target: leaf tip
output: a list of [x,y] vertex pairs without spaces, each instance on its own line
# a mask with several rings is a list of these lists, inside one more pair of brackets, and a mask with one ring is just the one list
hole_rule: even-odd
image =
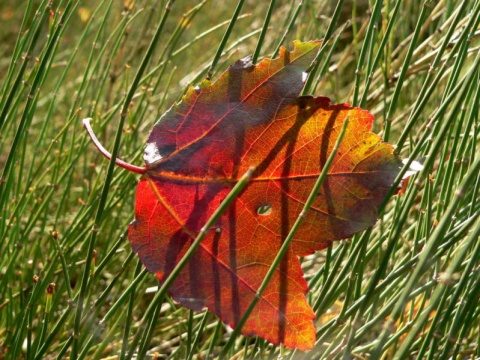
[[321,40],[315,40],[304,42],[303,42],[299,40],[294,40],[293,42],[294,48],[293,52],[305,53],[316,49],[319,48],[323,41]]

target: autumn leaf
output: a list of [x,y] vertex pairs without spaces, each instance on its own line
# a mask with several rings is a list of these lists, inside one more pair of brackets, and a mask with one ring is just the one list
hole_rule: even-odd
[[332,241],[347,238],[373,225],[377,218],[377,208],[384,199],[401,167],[401,162],[393,153],[393,148],[371,132],[373,116],[367,111],[344,104],[332,105],[327,97],[299,96],[308,69],[321,42],[295,42],[293,52],[282,49],[279,58],[265,60],[254,66],[249,58],[237,61],[213,83],[205,79],[198,87],[189,89],[180,102],[167,111],[155,125],[148,138],[145,153],[146,168],[137,188],[135,218],[128,229],[132,247],[148,270],[155,273],[162,283],[182,257],[207,221],[241,176],[253,165],[255,170],[250,182],[207,235],[169,290],[173,299],[192,310],[207,308],[232,327],[236,326],[249,305],[292,225],[298,216],[335,143],[346,117],[350,119],[345,135],[318,195],[264,293],[241,330],[244,335],[257,335],[273,343],[303,350],[311,349],[315,342],[314,314],[305,297],[308,287],[303,275],[299,258],[330,246]]

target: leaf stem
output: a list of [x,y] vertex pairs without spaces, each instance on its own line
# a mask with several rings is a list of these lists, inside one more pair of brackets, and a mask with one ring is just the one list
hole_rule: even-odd
[[[94,144],[103,156],[110,160],[112,157],[111,153],[106,150],[95,135],[91,126],[90,122],[92,118],[85,118],[82,122],[87,132]],[[140,174],[144,174],[148,169],[145,167],[141,167],[127,163],[120,159],[115,158],[115,164],[129,171]]]

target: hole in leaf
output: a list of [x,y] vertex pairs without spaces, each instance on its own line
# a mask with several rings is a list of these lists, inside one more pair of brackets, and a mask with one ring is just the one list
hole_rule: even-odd
[[258,206],[257,210],[257,214],[263,216],[267,216],[271,214],[272,212],[272,207],[270,203],[265,203]]

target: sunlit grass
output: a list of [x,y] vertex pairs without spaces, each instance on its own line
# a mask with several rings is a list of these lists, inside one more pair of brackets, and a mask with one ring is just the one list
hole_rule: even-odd
[[[0,162],[2,170],[0,193],[0,358],[134,358],[138,353],[173,359],[218,357],[223,350],[231,358],[286,358],[337,359],[370,358],[475,359],[480,357],[480,279],[478,122],[480,98],[480,0],[402,1],[202,1],[148,1],[27,1],[1,2],[0,59]],[[426,168],[410,180],[405,194],[392,196],[382,209],[380,220],[372,229],[303,260],[310,291],[308,298],[317,315],[317,343],[315,349],[305,354],[270,345],[261,339],[237,337],[225,348],[231,333],[213,314],[192,312],[175,304],[166,296],[160,302],[151,288],[157,286],[156,278],[144,270],[126,239],[126,229],[133,216],[134,193],[138,176],[113,166],[95,150],[82,127],[82,118],[92,117],[94,130],[104,145],[121,158],[141,166],[145,139],[154,122],[185,90],[210,74],[213,79],[232,62],[254,52],[259,59],[276,53],[280,44],[290,46],[292,39],[326,39],[304,91],[369,109],[376,116],[374,131],[396,146],[400,156],[413,160],[422,157]],[[272,4],[267,28],[264,21]],[[234,13],[239,16],[230,27]]]

